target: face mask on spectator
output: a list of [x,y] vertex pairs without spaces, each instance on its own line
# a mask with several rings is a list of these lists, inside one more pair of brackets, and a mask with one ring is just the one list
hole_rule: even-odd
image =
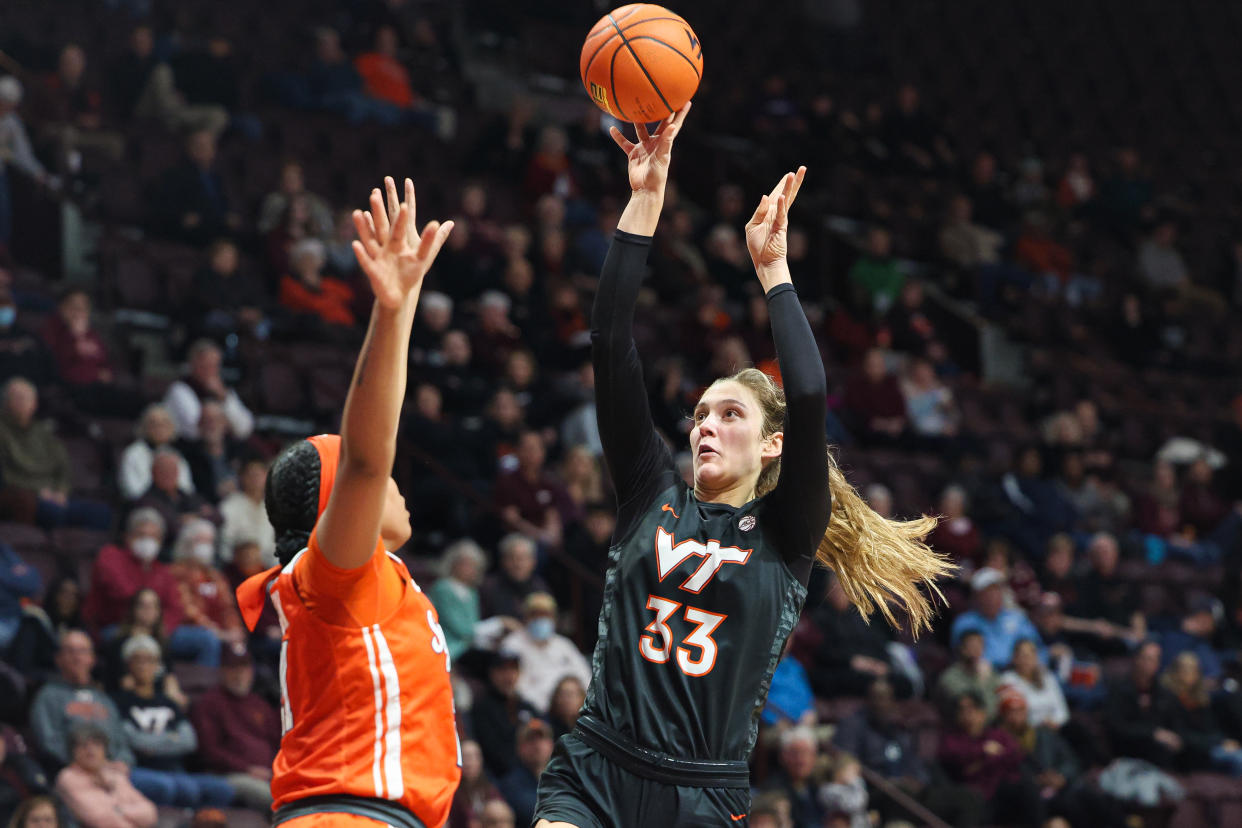
[[140,537],[131,542],[131,550],[135,556],[144,563],[153,561],[158,556],[160,547],[158,541],[152,538],[146,537]]
[[0,329],[5,329],[9,328],[14,324],[16,316],[16,308],[12,305],[0,307]]
[[213,544],[209,543],[198,543],[193,546],[192,551],[193,557],[200,563],[205,566],[210,566],[214,563],[215,553]]
[[534,641],[545,641],[551,638],[554,632],[554,623],[552,618],[548,617],[540,617],[528,622],[527,629],[529,634]]

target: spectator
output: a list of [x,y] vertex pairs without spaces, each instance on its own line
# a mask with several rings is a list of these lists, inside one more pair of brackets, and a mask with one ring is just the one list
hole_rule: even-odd
[[1040,661],[1036,644],[1027,638],[1017,642],[1014,646],[1010,669],[1000,676],[1000,684],[1005,688],[1011,688],[1020,694],[1027,709],[1031,725],[1055,730],[1061,728],[1069,719],[1069,712],[1065,697],[1056,678]]
[[518,726],[516,737],[518,763],[499,781],[497,786],[505,800],[512,807],[517,820],[522,825],[532,824],[536,804],[538,781],[551,757],[554,745],[552,731],[544,720],[537,718],[532,718]]
[[548,588],[544,579],[535,573],[536,559],[536,544],[524,534],[512,533],[502,538],[499,545],[500,557],[500,571],[487,576],[479,592],[481,616],[485,618],[497,616],[516,618],[521,616],[525,600],[531,593],[547,593]]
[[[230,425],[224,406],[212,399],[202,403],[197,431],[199,436],[193,438],[183,437],[177,441],[177,446],[189,464],[196,492],[209,505],[234,492],[237,486],[236,464],[242,450],[242,442],[230,434]],[[201,513],[217,521],[218,515],[209,507]]]
[[881,483],[871,483],[863,491],[863,496],[869,507],[885,518],[893,518],[895,515],[891,490]]
[[939,759],[952,780],[965,785],[984,798],[990,821],[1038,828],[1043,825],[1044,807],[1037,788],[1022,772],[1023,753],[1019,744],[1008,732],[996,727],[988,727],[988,718],[983,700],[970,691],[956,700],[956,716],[953,726],[942,733],[938,753]]
[[[107,636],[104,644],[102,677],[106,688],[111,692],[120,689],[127,674],[127,665],[122,654],[125,645],[132,636],[149,636],[161,646],[161,658],[166,662],[169,654],[168,639],[163,626],[163,609],[159,594],[153,589],[145,587],[136,592],[130,600],[122,622]],[[175,675],[168,673],[165,677],[163,690],[169,697],[185,702]]]
[[1059,182],[1056,193],[1056,202],[1061,209],[1069,211],[1091,202],[1095,196],[1096,191],[1087,156],[1079,151],[1071,155],[1063,175]]
[[1160,638],[1164,653],[1164,665],[1169,666],[1183,653],[1193,653],[1196,657],[1196,667],[1213,683],[1219,682],[1224,673],[1224,659],[1215,646],[1217,620],[1225,614],[1219,601],[1210,595],[1194,594],[1187,601],[1187,611],[1176,628],[1166,631]]
[[151,216],[151,227],[162,235],[202,247],[218,238],[230,235],[241,228],[241,218],[233,209],[223,177],[216,167],[217,141],[213,131],[201,128],[188,136],[185,143],[185,158],[159,176],[160,189],[154,200],[155,210]]
[[206,264],[195,273],[191,289],[191,299],[185,310],[185,320],[190,331],[194,336],[226,337],[232,334],[243,334],[260,340],[267,339],[271,325],[265,314],[270,299],[264,281],[243,269],[236,243],[226,238],[213,240],[207,251]]
[[852,376],[846,384],[844,406],[863,440],[876,444],[891,444],[899,441],[907,428],[907,412],[906,403],[897,380],[888,371],[883,351],[873,348],[867,352],[863,359],[860,371]]
[[1032,721],[1022,694],[1012,689],[1006,689],[1001,696],[999,726],[1011,735],[1020,746],[1023,754],[1024,774],[1039,786],[1049,817],[1061,817],[1071,825],[1114,825],[1122,822],[1106,796],[1092,787],[1083,777],[1084,767],[1070,746],[1054,728],[1037,724]]
[[586,686],[579,677],[567,674],[558,681],[553,692],[548,711],[548,719],[553,729],[553,736],[558,739],[572,731],[577,721],[586,698]]
[[521,655],[502,649],[492,655],[487,674],[487,685],[482,694],[476,697],[471,712],[472,731],[482,750],[486,768],[492,778],[503,778],[518,763],[515,735],[518,725],[538,715],[537,711],[516,692],[520,676]]
[[0,479],[4,488],[0,492],[0,515],[19,522],[34,523],[46,529],[68,526],[107,529],[111,522],[112,512],[106,505],[71,495],[69,454],[50,423],[34,420],[39,398],[34,386],[24,378],[14,377],[0,387],[3,408],[0,412]]
[[513,809],[501,799],[489,800],[483,807],[480,828],[515,828],[516,823]]
[[1164,767],[1170,767],[1184,752],[1187,746],[1184,737],[1169,726],[1174,700],[1168,691],[1157,679],[1160,670],[1162,649],[1156,641],[1145,641],[1135,651],[1130,676],[1111,682],[1109,689],[1108,700],[1104,707],[1104,725],[1110,741],[1117,755],[1144,759]]
[[1188,466],[1179,504],[1179,510],[1182,522],[1193,528],[1197,537],[1206,538],[1214,532],[1229,512],[1230,504],[1219,494],[1213,481],[1213,468],[1204,457],[1199,457]]
[[1242,776],[1242,747],[1237,740],[1225,737],[1214,715],[1208,684],[1200,667],[1198,657],[1189,651],[1176,655],[1171,666],[1161,678],[1161,683],[1168,691],[1171,698],[1167,711],[1169,728],[1180,736],[1184,747],[1180,757],[1184,770],[1213,768],[1236,777]]
[[780,738],[779,768],[769,775],[763,787],[768,791],[779,791],[788,796],[792,806],[793,824],[797,826],[817,826],[822,823],[824,814],[818,798],[813,777],[819,753],[818,745],[813,731],[805,727],[796,727],[785,732]]
[[[52,358],[41,340],[17,323],[19,311],[11,288],[6,284],[0,283],[0,385],[17,376],[24,376],[39,388],[51,385],[56,379]],[[0,279],[6,273],[0,269]]]
[[924,283],[917,279],[910,279],[902,286],[898,301],[888,312],[885,318],[885,324],[895,350],[911,353],[923,353],[931,342],[937,341],[937,324],[933,312],[926,302]]
[[22,606],[25,601],[32,600],[42,589],[41,577],[38,571],[25,563],[13,548],[0,540],[0,654],[6,654],[17,636],[23,617]]
[[[868,689],[865,709],[842,719],[833,738],[837,746],[917,800],[923,805],[954,826],[972,826],[978,824],[984,804],[979,796],[965,787],[953,785],[937,778],[938,771],[920,756],[916,734],[913,730],[903,725],[896,703],[892,683],[882,678],[874,681]],[[884,817],[895,819],[906,814],[900,805],[885,798],[877,803]]]
[[789,798],[779,791],[769,791],[753,796],[749,822],[751,828],[793,828],[792,813],[792,807]]
[[222,659],[219,685],[205,693],[194,705],[191,718],[199,739],[199,751],[205,770],[223,777],[235,790],[239,799],[247,806],[264,811],[270,809],[272,799],[270,789],[271,767],[280,744],[281,728],[277,711],[253,690],[255,667],[244,643],[234,643],[226,647]]
[[184,376],[170,386],[164,401],[175,421],[179,438],[193,438],[197,436],[203,403],[213,401],[221,404],[229,424],[229,432],[233,438],[242,439],[249,437],[254,427],[254,417],[234,391],[226,386],[221,376],[222,353],[218,346],[209,340],[201,339],[189,346],[188,370]]
[[216,531],[213,523],[196,517],[183,524],[173,547],[171,569],[178,582],[180,599],[186,623],[211,632],[222,641],[236,643],[244,639],[244,631],[232,591],[223,575],[216,566],[217,554]]
[[260,206],[256,229],[262,236],[270,233],[287,213],[289,206],[293,199],[300,197],[304,199],[310,222],[312,238],[329,239],[334,233],[334,223],[330,207],[322,197],[308,191],[305,186],[303,165],[298,160],[288,159],[281,165],[279,187],[265,196]]
[[884,315],[897,299],[906,277],[892,254],[892,236],[886,228],[876,226],[868,230],[862,253],[849,270],[848,278],[863,301],[864,305],[878,315]]
[[[493,800],[502,802],[500,793],[488,778],[484,770],[482,751],[477,741],[465,739],[462,743],[462,774],[460,783],[455,793],[448,823],[448,828],[472,828],[482,822],[484,810]],[[513,825],[511,812],[509,826]]]
[[872,824],[869,814],[869,793],[861,774],[861,766],[858,760],[847,753],[840,753],[833,758],[829,771],[829,780],[819,788],[818,799],[825,816],[824,824],[842,828],[871,828]]
[[564,198],[577,195],[577,185],[568,153],[569,146],[568,135],[562,127],[555,125],[547,125],[540,130],[537,144],[526,168],[523,190],[528,201],[533,202],[543,195],[551,193]]
[[72,760],[70,736],[74,727],[85,724],[101,727],[105,733],[108,753],[126,765],[133,766],[133,756],[124,733],[118,713],[111,699],[92,682],[91,672],[95,664],[94,647],[89,637],[81,630],[69,630],[61,636],[56,656],[59,675],[43,686],[33,700],[30,711],[30,724],[35,743],[46,758],[58,766],[64,766]]
[[41,331],[41,336],[51,355],[60,379],[67,389],[75,406],[82,411],[103,416],[131,417],[138,413],[138,398],[129,382],[121,380],[108,346],[92,323],[92,301],[88,293],[81,288],[71,287],[64,291],[57,305],[56,313],[50,316]]
[[826,602],[813,613],[814,628],[823,635],[808,671],[811,685],[819,695],[831,697],[844,696],[861,696],[876,678],[886,678],[893,683],[899,697],[906,698],[912,694],[913,686],[909,678],[895,669],[888,651],[889,640],[886,627],[869,623],[851,601],[836,578],[831,577]]
[[23,96],[23,87],[16,77],[9,75],[0,77],[0,232],[0,248],[6,248],[10,241],[12,214],[10,190],[8,175],[10,169],[18,171],[42,185],[50,185],[56,183],[35,155],[24,122],[17,112]]
[[1169,538],[1182,530],[1182,521],[1180,511],[1181,499],[1176,470],[1172,464],[1165,460],[1156,460],[1153,465],[1151,481],[1146,491],[1138,500],[1136,511],[1136,526],[1140,531],[1162,538]]
[[996,265],[1000,259],[1000,252],[1004,245],[1004,238],[999,232],[972,221],[973,205],[969,197],[958,194],[950,200],[947,220],[940,230],[938,238],[940,253],[950,262],[967,271],[973,271],[982,267]]
[[488,565],[486,553],[472,540],[462,539],[452,544],[446,549],[441,561],[442,576],[427,590],[428,597],[436,607],[439,621],[443,629],[451,659],[457,659],[471,647],[474,639],[474,630],[480,619],[480,602],[478,589]]
[[[159,404],[152,404],[145,409],[140,421],[136,440],[122,452],[118,466],[118,481],[121,493],[127,500],[136,500],[145,494],[152,485],[152,464],[157,451],[176,451],[172,447],[176,434],[176,426],[167,408]],[[188,494],[195,492],[189,465],[178,452],[177,488]]]
[[280,304],[287,310],[295,314],[304,314],[314,318],[324,325],[352,328],[358,323],[351,306],[354,301],[354,291],[346,282],[322,274],[326,260],[326,249],[323,242],[314,238],[304,238],[292,245],[289,255],[290,273],[283,276],[280,283]]
[[165,524],[159,513],[151,509],[139,508],[129,515],[124,546],[108,545],[101,550],[92,573],[91,585],[84,607],[84,616],[99,629],[104,629],[119,622],[130,599],[141,588],[148,587],[156,592],[163,610],[163,630],[169,641],[170,655],[174,658],[188,658],[207,666],[217,666],[219,662],[219,639],[207,629],[182,624],[184,613],[180,600],[177,579],[168,565],[157,561],[165,530]]
[[56,801],[49,795],[37,795],[24,800],[18,808],[8,817],[7,828],[62,828],[63,824],[61,820]]
[[928,542],[931,547],[942,553],[949,555],[959,566],[975,563],[980,552],[981,540],[979,528],[967,514],[968,504],[968,495],[962,486],[952,485],[945,488],[941,495],[938,509],[941,519],[929,537]]
[[956,646],[957,658],[939,677],[935,694],[945,716],[955,715],[956,700],[966,693],[971,693],[982,700],[988,717],[992,717],[996,710],[996,697],[1000,684],[999,676],[991,664],[984,656],[984,635],[980,630],[965,630],[958,639]]
[[1037,631],[1023,610],[1005,607],[1007,582],[1004,574],[992,568],[985,567],[976,571],[970,580],[973,597],[973,609],[963,613],[954,620],[951,631],[952,642],[957,646],[966,630],[976,630],[982,633],[985,659],[997,670],[1009,663],[1015,643],[1023,639],[1030,639],[1036,644],[1040,662],[1046,662],[1046,651]]
[[1071,615],[1095,621],[1094,632],[1104,639],[1123,639],[1133,643],[1141,640],[1146,634],[1146,619],[1138,609],[1138,603],[1132,585],[1122,579],[1117,571],[1120,555],[1120,550],[1116,539],[1108,533],[1097,533],[1088,544],[1088,554],[1091,567],[1078,581],[1078,602],[1070,608]]
[[483,293],[478,300],[478,314],[477,329],[471,344],[471,351],[476,356],[480,368],[493,379],[501,374],[512,352],[521,346],[521,333],[509,318],[511,302],[507,296],[499,291],[490,290]]
[[1053,533],[1072,530],[1078,516],[1072,506],[1060,493],[1054,483],[1045,478],[1043,471],[1043,457],[1038,447],[1031,445],[1020,450],[1013,466],[1001,479],[1001,491],[1010,504],[1011,538],[1030,555],[1036,555]]
[[220,531],[221,545],[227,559],[231,558],[232,552],[239,544],[252,543],[258,545],[259,557],[263,569],[275,565],[275,535],[267,516],[265,504],[265,492],[268,464],[261,459],[253,458],[244,463],[239,476],[240,489],[227,495],[220,504],[219,510],[223,523]]
[[76,728],[71,739],[72,761],[57,777],[56,791],[76,820],[86,828],[151,828],[156,825],[158,817],[156,806],[129,781],[125,760],[109,759],[109,736],[93,725]]
[[82,628],[81,610],[82,602],[81,589],[77,577],[61,576],[47,585],[42,606],[29,603],[24,606],[18,632],[6,659],[17,670],[33,682],[41,684],[57,672],[55,657],[57,645],[66,630]]
[[158,805],[194,808],[228,806],[235,795],[232,786],[221,777],[186,772],[186,761],[198,747],[197,735],[186,714],[184,700],[175,701],[163,693],[161,677],[161,649],[156,640],[144,634],[129,637],[122,649],[122,658],[127,666],[126,680],[115,698],[124,731],[137,763],[130,771],[131,781],[148,797]]
[[559,547],[563,539],[563,526],[577,520],[577,511],[563,484],[545,469],[546,451],[541,435],[537,431],[527,430],[520,435],[517,450],[518,468],[497,477],[493,496],[508,529],[530,536],[547,546]]
[[590,683],[591,669],[585,658],[570,640],[555,631],[557,606],[554,598],[545,591],[528,594],[524,602],[524,627],[508,635],[501,643],[501,649],[519,654],[521,676],[517,685],[517,692],[523,699],[542,714],[548,710],[556,684],[566,675],[577,676],[584,686]]
[[179,488],[179,473],[182,455],[171,449],[160,449],[154,455],[151,466],[151,484],[143,495],[133,504],[137,508],[148,508],[157,511],[167,527],[178,529],[186,521],[195,517],[214,516],[214,511],[204,498],[196,493],[188,493]]
[[[51,784],[39,763],[31,756],[21,735],[9,725],[0,725],[0,823],[10,826],[26,824],[26,814],[33,810],[30,804],[41,801],[53,803],[46,795]],[[54,806],[52,812],[53,821],[47,825],[56,826]],[[30,823],[38,827],[41,822],[36,818]]]
[[585,445],[572,445],[565,453],[560,476],[564,483],[565,491],[576,515],[583,516],[589,504],[602,502],[607,498],[599,458]]
[[944,446],[946,441],[958,432],[958,416],[952,392],[936,375],[931,363],[925,359],[919,358],[911,362],[901,389],[905,400],[907,418],[913,432],[929,447]]
[[1209,289],[1198,286],[1192,282],[1188,266],[1176,246],[1178,231],[1174,221],[1164,221],[1157,225],[1149,238],[1142,243],[1138,251],[1137,264],[1138,272],[1149,291],[1158,294],[1173,294],[1188,311],[1217,318],[1225,312],[1225,303],[1219,295]]

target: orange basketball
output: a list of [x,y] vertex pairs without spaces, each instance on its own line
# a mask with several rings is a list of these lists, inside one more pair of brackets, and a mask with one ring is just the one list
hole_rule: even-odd
[[702,72],[702,52],[698,37],[682,17],[659,5],[639,3],[619,7],[603,17],[591,30],[586,39],[580,59],[580,71],[583,84],[594,102],[602,109],[617,118],[628,122],[651,122],[663,119],[683,106],[697,90]]

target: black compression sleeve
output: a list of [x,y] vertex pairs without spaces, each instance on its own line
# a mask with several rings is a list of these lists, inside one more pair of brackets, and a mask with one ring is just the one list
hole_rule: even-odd
[[624,537],[629,521],[625,519],[648,504],[635,502],[639,495],[653,494],[660,473],[674,469],[670,452],[655,430],[642,372],[642,367],[633,338],[632,324],[651,239],[617,230],[604,263],[592,313],[592,353],[595,376],[595,396],[599,429],[605,457],[617,496],[619,509],[616,537]]
[[767,293],[769,312],[787,403],[780,477],[768,500],[779,513],[784,539],[782,550],[786,560],[805,581],[818,544],[827,526],[831,505],[826,460],[827,442],[825,429],[827,387],[824,366],[814,337],[793,286],[783,283]]

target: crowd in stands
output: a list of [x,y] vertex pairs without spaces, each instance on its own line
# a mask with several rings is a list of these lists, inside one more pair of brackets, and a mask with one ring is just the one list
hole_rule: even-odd
[[[615,513],[595,420],[588,325],[594,285],[626,192],[606,119],[578,88],[573,58],[595,15],[550,3],[313,0],[242,9],[231,3],[84,2],[0,5],[0,826],[262,825],[280,729],[275,671],[280,627],[270,607],[252,635],[241,626],[232,588],[276,561],[262,497],[268,461],[291,439],[335,428],[370,305],[351,252],[348,213],[386,173],[414,178],[423,212],[457,222],[420,301],[395,474],[412,509],[414,537],[401,553],[437,607],[453,661],[464,773],[449,825],[485,828],[528,825],[540,773],[585,700]],[[688,472],[687,413],[709,380],[750,364],[776,371],[768,319],[739,234],[764,181],[799,162],[810,168],[789,241],[792,272],[829,370],[829,435],[851,480],[881,514],[942,516],[929,542],[959,565],[934,632],[918,640],[860,615],[828,572],[815,573],[803,617],[775,674],[753,764],[755,828],[921,824],[1054,826],[1223,825],[1242,818],[1242,373],[1242,182],[1212,153],[1236,140],[1228,58],[1242,23],[1225,5],[1142,27],[1083,3],[961,5],[932,20],[907,4],[826,2],[724,15],[704,0],[687,1],[710,66],[677,156],[635,328],[655,420]],[[805,66],[764,65],[743,39],[782,31],[807,48]],[[1179,67],[1175,86],[1150,73],[1161,64]]]

